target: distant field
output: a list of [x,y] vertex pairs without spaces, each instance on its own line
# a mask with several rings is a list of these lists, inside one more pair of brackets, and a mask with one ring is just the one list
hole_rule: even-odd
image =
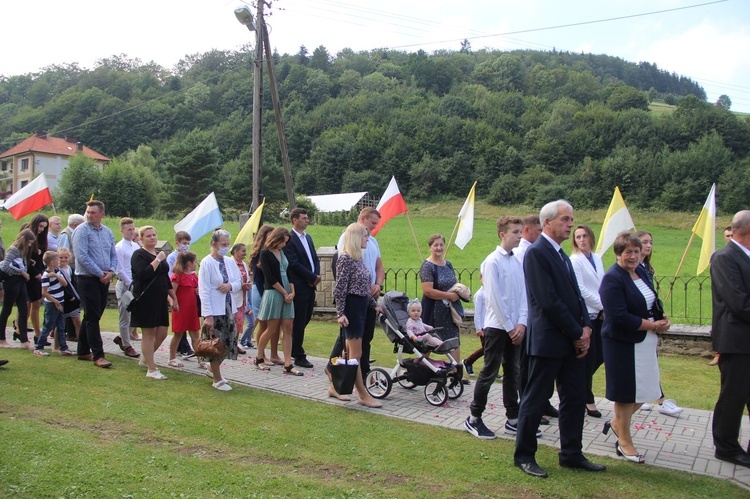
[[662,102],[658,102],[654,101],[654,102],[650,103],[648,107],[650,111],[651,111],[657,114],[669,113],[673,112],[676,108],[676,106],[669,105]]

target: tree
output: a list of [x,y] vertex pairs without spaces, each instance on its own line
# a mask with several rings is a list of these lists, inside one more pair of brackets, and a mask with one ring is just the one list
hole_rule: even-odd
[[730,97],[722,93],[716,102],[716,106],[721,107],[727,110],[731,108],[732,103]]
[[101,193],[100,198],[106,205],[107,214],[111,216],[147,217],[153,214],[156,208],[158,187],[153,173],[146,167],[134,165],[125,160],[116,159],[105,168],[101,176]]
[[194,129],[182,138],[174,141],[165,151],[160,159],[164,161],[165,178],[163,178],[166,194],[161,207],[169,214],[185,214],[215,189],[215,182],[220,170],[218,163],[219,151],[215,148],[210,132]]
[[607,106],[614,111],[620,111],[628,109],[635,109],[648,110],[648,101],[644,93],[632,87],[621,85],[614,89],[607,99]]
[[93,194],[95,198],[99,195],[101,183],[101,171],[95,163],[93,159],[87,157],[80,153],[70,158],[67,168],[63,170],[59,184],[56,198],[60,208],[72,212],[82,212],[85,208],[85,204]]
[[331,57],[324,45],[321,45],[314,50],[311,58],[309,63],[309,67],[320,70],[326,72],[330,69],[331,65]]

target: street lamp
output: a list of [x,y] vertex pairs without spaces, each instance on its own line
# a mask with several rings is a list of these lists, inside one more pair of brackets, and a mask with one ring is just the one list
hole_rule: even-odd
[[237,7],[234,12],[236,17],[239,22],[247,27],[249,31],[255,31],[256,28],[251,11],[247,5],[242,5],[244,6]]

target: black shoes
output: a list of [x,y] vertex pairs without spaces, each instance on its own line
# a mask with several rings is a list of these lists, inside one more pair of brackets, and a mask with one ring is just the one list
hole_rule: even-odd
[[525,473],[534,477],[539,478],[547,478],[548,474],[535,462],[525,463],[520,463],[516,462],[515,465],[519,468]]
[[315,366],[305,358],[303,359],[295,359],[294,365],[304,368],[312,368]]
[[586,409],[587,414],[589,417],[600,418],[602,417],[602,413],[597,409],[592,410],[587,408]]
[[9,360],[5,359],[0,359],[0,366],[4,366],[4,365],[8,364]]
[[579,469],[590,472],[601,472],[606,470],[606,466],[598,464],[593,463],[584,457],[581,461],[575,462],[561,462],[559,463],[561,467],[576,469]]
[[739,466],[750,467],[750,455],[742,451],[738,452],[737,454],[731,455],[724,454],[717,451],[715,453],[715,457],[720,460],[732,463]]
[[559,416],[559,411],[555,407],[550,404],[549,404],[547,408],[544,410],[543,415],[546,416],[556,418],[560,417]]

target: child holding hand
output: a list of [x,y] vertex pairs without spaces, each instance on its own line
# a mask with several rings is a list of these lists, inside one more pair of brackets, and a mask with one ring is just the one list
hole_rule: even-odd
[[36,356],[50,356],[43,350],[51,331],[57,328],[61,355],[68,356],[73,355],[68,347],[65,333],[64,306],[64,287],[69,284],[60,271],[59,266],[59,255],[54,251],[46,251],[43,256],[43,262],[47,266],[42,276],[42,294],[44,301],[44,324],[34,352]]

